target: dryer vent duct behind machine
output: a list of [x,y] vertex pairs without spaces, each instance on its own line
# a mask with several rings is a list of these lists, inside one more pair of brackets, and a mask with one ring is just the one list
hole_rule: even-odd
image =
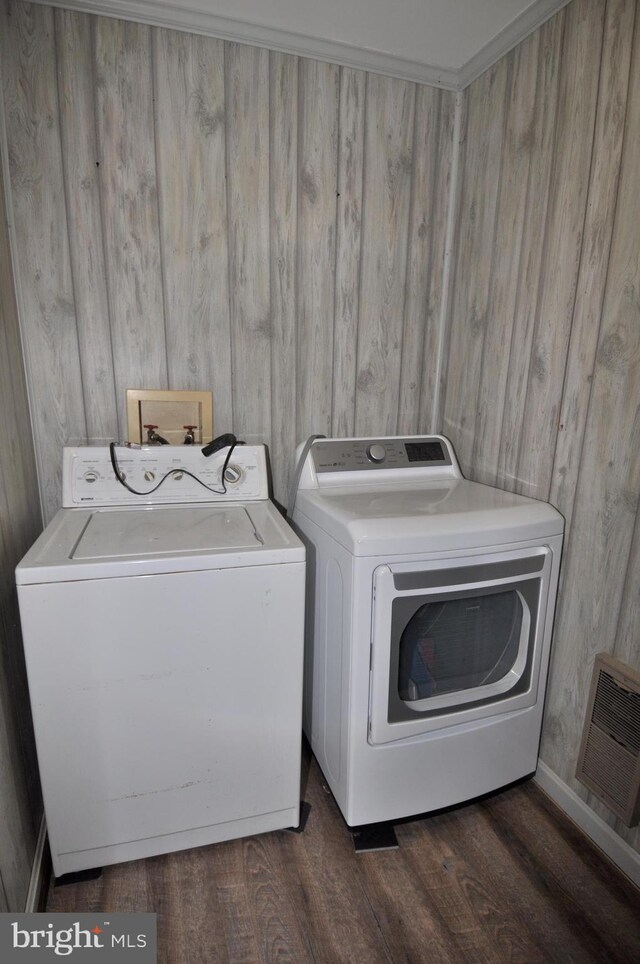
[[305,667],[304,728],[314,752],[349,826],[397,819],[450,806],[498,789],[536,770],[564,521],[551,505],[463,479],[451,442],[440,436],[420,437],[314,440],[305,459],[292,519],[307,548],[307,613]]

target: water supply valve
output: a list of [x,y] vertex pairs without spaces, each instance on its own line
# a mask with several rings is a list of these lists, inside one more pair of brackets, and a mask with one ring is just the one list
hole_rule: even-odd
[[148,423],[143,426],[147,431],[147,444],[154,445],[165,445],[169,444],[166,438],[160,435],[155,431],[159,425]]

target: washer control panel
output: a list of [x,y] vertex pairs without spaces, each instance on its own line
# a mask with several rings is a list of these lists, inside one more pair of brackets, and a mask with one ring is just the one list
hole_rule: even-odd
[[233,451],[222,480],[222,471],[228,452],[227,446],[208,457],[203,456],[201,446],[149,446],[139,447],[115,446],[116,464],[120,478],[115,473],[109,448],[104,446],[66,447],[63,456],[63,507],[182,503],[259,500],[268,498],[268,480],[264,445],[237,445]]
[[417,437],[362,439],[328,439],[315,441],[311,450],[316,474],[370,470],[375,468],[386,469],[434,468],[452,466],[452,456],[446,439],[438,436],[423,436]]

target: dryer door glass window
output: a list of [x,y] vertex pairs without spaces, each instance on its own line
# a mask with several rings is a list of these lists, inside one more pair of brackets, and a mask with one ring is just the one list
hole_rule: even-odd
[[514,588],[508,591],[428,602],[418,608],[410,619],[400,637],[398,677],[398,694],[404,702],[413,702],[491,685],[505,678],[516,665],[521,649],[524,610],[520,595]]
[[388,722],[395,722],[420,716],[432,716],[458,709],[501,701],[526,691],[530,684],[541,579],[534,577],[496,586],[439,591],[398,593],[391,603],[391,639],[388,684],[389,702]]

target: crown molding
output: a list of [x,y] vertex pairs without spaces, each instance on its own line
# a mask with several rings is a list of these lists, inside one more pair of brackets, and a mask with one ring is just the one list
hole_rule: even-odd
[[33,0],[45,5],[209,36],[229,41],[243,43],[386,75],[413,82],[455,91],[462,90],[511,49],[567,4],[571,0],[535,0],[471,59],[459,68],[451,68],[409,59],[379,50],[288,31],[263,24],[225,17],[209,11],[160,0]]
[[572,0],[536,0],[531,5],[501,31],[473,57],[457,71],[457,79],[460,89],[466,88],[483,73],[568,4]]

